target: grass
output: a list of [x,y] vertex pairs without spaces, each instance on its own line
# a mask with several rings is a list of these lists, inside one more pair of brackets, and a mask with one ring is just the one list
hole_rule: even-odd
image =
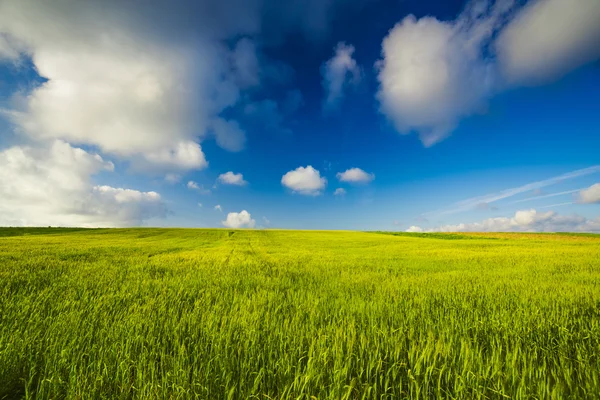
[[48,229],[0,231],[0,399],[409,399],[520,399],[599,398],[600,387],[600,236],[501,234],[466,234],[449,240],[443,235],[398,235],[352,232],[143,229],[60,230]]

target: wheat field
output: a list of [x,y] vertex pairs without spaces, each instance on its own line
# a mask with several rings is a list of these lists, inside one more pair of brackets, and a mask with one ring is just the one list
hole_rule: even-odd
[[377,232],[168,229],[116,229],[4,228],[0,230],[0,399],[503,399],[591,399],[600,397],[600,236],[564,234],[392,234]]

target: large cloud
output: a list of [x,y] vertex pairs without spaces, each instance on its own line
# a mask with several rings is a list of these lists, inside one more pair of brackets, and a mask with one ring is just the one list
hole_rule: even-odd
[[[112,1],[98,2],[59,1],[50,3],[42,1],[5,1],[0,6],[0,30],[19,40],[22,45],[21,51],[29,55],[38,73],[48,81],[24,96],[21,105],[9,114],[21,130],[34,138],[60,138],[75,144],[89,144],[97,146],[104,152],[128,158],[138,156],[148,162],[169,169],[200,169],[207,165],[197,140],[197,134],[205,131],[210,117],[237,100],[238,89],[233,82],[234,76],[227,76],[228,66],[220,48],[207,39],[195,46],[186,47],[169,42],[169,38],[158,40],[150,25],[153,21],[143,19],[147,6],[137,10]],[[167,32],[168,22],[160,19],[154,30]]]
[[224,120],[218,115],[239,101],[241,91],[260,85],[260,60],[255,40],[267,40],[264,31],[266,25],[270,34],[299,30],[311,35],[325,30],[336,0],[319,1],[308,9],[300,0],[284,3],[259,0],[219,0],[155,2],[150,6],[143,0],[122,1],[112,0],[93,1],[59,0],[50,2],[42,0],[5,0],[0,3],[0,59],[30,58],[40,76],[47,80],[38,87],[21,95],[12,109],[5,111],[20,130],[35,140],[42,138],[60,139],[76,145],[94,145],[102,151],[133,162],[137,169],[185,170],[205,168],[207,164],[199,142],[213,133],[219,146],[230,151],[239,151],[244,147],[245,133],[235,120]]
[[431,229],[424,229],[418,226],[411,226],[406,232],[492,232],[496,231],[505,232],[600,232],[600,217],[593,219],[587,219],[581,216],[575,215],[560,215],[552,211],[541,213],[535,209],[517,211],[513,217],[506,217],[490,218],[480,222],[470,223],[462,223],[454,225],[446,225]]
[[319,171],[309,165],[306,167],[299,167],[296,169],[288,172],[282,177],[281,182],[284,186],[300,194],[314,196],[321,194],[321,191],[326,187],[327,179],[321,176]]
[[255,220],[251,218],[251,214],[246,211],[247,210],[243,210],[239,213],[235,212],[228,213],[226,220],[221,223],[228,228],[239,228],[243,227],[254,228],[255,224]]
[[148,218],[165,216],[166,208],[158,193],[111,187],[104,185],[93,185],[90,181],[92,176],[102,171],[112,171],[114,166],[96,154],[92,154],[61,141],[56,141],[48,148],[37,148],[22,146],[11,147],[0,152],[0,225],[23,226],[83,226],[87,227],[140,225]]
[[532,0],[525,7],[502,31],[496,43],[501,69],[507,79],[512,82],[523,84],[535,84],[560,77],[574,68],[600,57],[600,0]]
[[433,17],[416,18],[411,15],[406,17],[391,30],[382,43],[382,59],[378,62],[380,89],[377,95],[383,113],[392,121],[399,132],[404,134],[416,131],[424,146],[430,146],[447,137],[458,124],[461,118],[483,110],[489,97],[516,85],[534,84],[558,77],[572,69],[600,57],[600,3],[596,0],[533,0],[521,9],[517,9],[515,0],[471,1],[463,12],[455,21],[441,21]]

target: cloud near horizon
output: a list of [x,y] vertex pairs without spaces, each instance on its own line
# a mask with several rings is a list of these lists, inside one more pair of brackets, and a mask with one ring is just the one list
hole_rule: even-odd
[[250,217],[252,215],[245,210],[240,211],[239,213],[235,212],[228,213],[226,220],[221,223],[226,227],[236,229],[244,227],[250,228],[254,228],[256,221]]
[[517,211],[513,217],[505,217],[489,218],[480,222],[470,223],[463,223],[451,225],[445,225],[429,229],[424,229],[418,226],[411,226],[405,231],[410,232],[600,232],[600,216],[593,219],[587,219],[581,216],[575,214],[571,215],[560,215],[553,211],[542,213],[534,209]]
[[62,141],[58,140],[53,142],[49,148],[39,148],[27,146],[16,146],[0,151],[0,197],[2,201],[0,205],[0,226],[63,226],[104,227],[141,225],[150,218],[162,218],[166,216],[167,209],[159,194],[153,191],[146,192],[130,189],[113,187],[106,185],[93,185],[90,181],[93,176],[104,171],[111,172],[114,168],[113,163],[105,160],[97,154],[89,153],[82,149],[73,147]]

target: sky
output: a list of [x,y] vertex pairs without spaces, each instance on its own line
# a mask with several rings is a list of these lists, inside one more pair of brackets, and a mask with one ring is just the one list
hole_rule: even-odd
[[399,0],[175,0],[171,1],[67,0],[0,0],[0,225],[114,227],[140,226],[428,231],[565,231],[600,232],[600,23],[599,0],[471,0],[467,1]]

